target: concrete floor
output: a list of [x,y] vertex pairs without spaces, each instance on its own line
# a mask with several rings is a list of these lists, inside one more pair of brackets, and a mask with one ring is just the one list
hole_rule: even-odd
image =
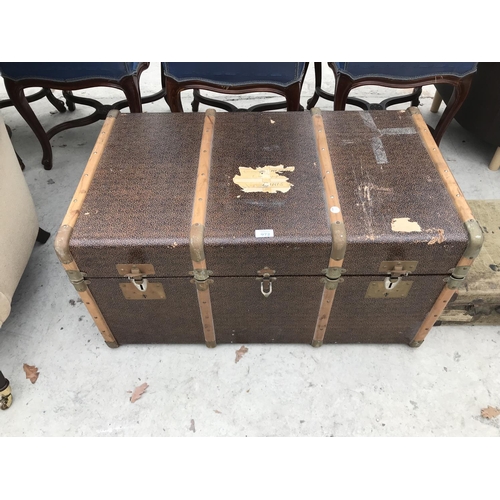
[[[13,130],[13,143],[26,165],[25,175],[38,209],[40,225],[53,234],[46,245],[37,244],[13,300],[12,313],[0,331],[0,367],[11,383],[14,395],[13,407],[0,414],[0,435],[7,436],[500,436],[500,418],[488,421],[480,416],[482,407],[500,406],[500,326],[444,326],[434,328],[419,350],[397,345],[335,345],[314,349],[308,345],[250,345],[242,359],[235,364],[236,345],[222,345],[211,351],[203,346],[124,346],[114,350],[107,348],[90,317],[67,278],[53,250],[53,238],[63,218],[103,122],[63,132],[52,140],[55,167],[49,172],[42,169],[40,144],[13,107],[1,110],[4,120]],[[475,139],[455,122],[449,127],[440,146],[467,199],[491,199],[500,197],[500,172],[490,172],[487,167],[495,148]],[[68,118],[69,113],[59,114],[45,99],[32,105],[46,129]],[[144,95],[159,90],[159,65],[155,63],[144,73],[140,84]],[[432,125],[439,119],[429,111],[434,89],[426,86],[421,101],[422,115]],[[376,102],[396,91],[373,87],[357,90],[355,94]],[[111,103],[121,98],[120,91],[96,89],[80,93]],[[24,377],[23,362],[39,367],[40,375],[34,386]],[[150,385],[141,399],[131,405],[128,392],[145,381]],[[302,94],[303,106],[313,92],[313,73],[311,67]],[[164,100],[145,106],[144,112],[169,112]],[[243,108],[257,102],[255,96],[232,96]],[[325,67],[324,89],[333,89],[333,79]],[[79,118],[90,112],[80,105],[72,115]],[[319,99],[319,108],[332,109],[332,103]],[[190,91],[184,99],[185,109],[189,110]],[[0,100],[7,97],[2,83]]]

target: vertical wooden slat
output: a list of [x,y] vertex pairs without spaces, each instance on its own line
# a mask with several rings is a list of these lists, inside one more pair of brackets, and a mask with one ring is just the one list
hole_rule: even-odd
[[[454,204],[459,216],[464,223],[475,220],[473,213],[452,173],[434,140],[422,116],[417,108],[413,107],[410,110],[413,121],[425,147],[439,174],[444,185]],[[416,347],[420,346],[457,290],[453,289],[446,284],[444,288],[411,342],[409,346]],[[469,267],[474,263],[474,258],[469,258],[466,253],[460,259],[456,266],[464,266]]]
[[[206,219],[212,152],[215,118],[215,110],[211,109],[206,111],[200,148],[199,160],[193,207],[191,230],[191,251],[193,267],[194,271],[203,271],[208,272],[203,247],[203,237]],[[209,286],[210,280],[198,281],[195,280],[200,312],[206,345],[209,347],[216,347],[216,342],[215,330],[211,303]]]
[[[324,123],[319,108],[313,108],[312,113],[312,118],[314,131],[326,197],[330,224],[334,227],[338,225],[343,227],[343,218],[328,146],[324,127]],[[322,345],[331,312],[336,290],[327,288],[325,283],[312,343],[313,347],[318,347]],[[339,259],[335,259],[332,252],[329,261],[328,267],[335,267],[342,268],[343,258]]]
[[[66,271],[80,271],[70,252],[69,247],[69,243],[73,229],[80,214],[80,211],[100,160],[116,120],[120,113],[118,110],[112,110],[108,114],[78,185],[75,191],[74,195],[55,239],[55,250],[63,266]],[[104,318],[93,296],[87,287],[85,291],[78,291],[79,295],[90,314],[103,337],[109,347],[118,347],[118,344]]]

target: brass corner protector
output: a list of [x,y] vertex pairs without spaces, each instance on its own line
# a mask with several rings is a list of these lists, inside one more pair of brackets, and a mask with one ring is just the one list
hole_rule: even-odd
[[417,348],[421,346],[424,341],[423,340],[417,341],[413,340],[415,341],[410,342],[409,347],[413,348]]
[[445,282],[447,283],[447,288],[453,290],[460,288],[465,281],[465,277],[456,277],[452,275],[451,277],[445,278]]
[[484,242],[484,235],[480,225],[474,218],[465,222],[465,227],[467,232],[469,236],[469,240],[464,256],[465,258],[472,259],[476,258],[479,254],[481,250],[482,246]]
[[206,116],[215,117],[216,115],[216,110],[214,108],[210,108],[206,110],[205,114]]
[[206,347],[209,348],[215,348],[217,344],[216,345],[216,341],[207,341],[206,343]]
[[323,345],[323,341],[319,340],[313,340],[311,344],[313,348],[314,347],[317,348],[317,347],[321,347]]
[[347,238],[345,226],[343,222],[337,221],[336,223],[332,223],[330,226],[332,238],[332,244],[331,259],[338,261],[343,260],[345,256],[347,242]]
[[412,115],[421,114],[418,108],[414,106],[410,106],[408,109],[408,112]]
[[191,258],[193,262],[201,262],[205,260],[204,247],[204,232],[205,228],[203,224],[196,223],[191,226],[190,235],[190,252]]
[[73,228],[67,225],[62,225],[59,229],[56,235],[54,242],[54,248],[57,255],[59,259],[62,264],[68,264],[72,263],[74,259],[71,254],[69,248],[69,242],[72,234]]
[[320,115],[321,117],[321,109],[318,107],[314,107],[311,109],[311,113],[314,117],[314,115]]
[[110,348],[118,348],[119,346],[119,344],[115,341],[113,342],[109,341],[105,341],[106,345]]
[[66,270],[66,272],[70,281],[78,292],[83,292],[87,290],[87,285],[89,281],[85,279],[87,275],[83,273],[78,270]]

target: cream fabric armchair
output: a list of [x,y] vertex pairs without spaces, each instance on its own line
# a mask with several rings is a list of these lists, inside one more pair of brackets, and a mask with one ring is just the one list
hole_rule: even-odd
[[[1,327],[10,314],[12,298],[30,257],[35,241],[43,243],[47,241],[49,234],[39,228],[38,221],[33,201],[3,120],[0,114],[0,336],[1,334]],[[10,406],[12,399],[9,383],[0,370],[0,409],[6,409]]]
[[39,231],[39,226],[34,204],[9,137],[3,120],[0,115],[0,328],[10,314],[12,297],[23,273],[30,256]]

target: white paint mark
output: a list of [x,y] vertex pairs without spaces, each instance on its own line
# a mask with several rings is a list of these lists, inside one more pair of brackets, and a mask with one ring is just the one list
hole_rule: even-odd
[[401,127],[378,129],[371,115],[368,111],[361,111],[360,116],[367,127],[373,132],[377,134],[377,136],[372,138],[372,147],[377,164],[388,164],[387,156],[380,136],[389,135],[411,135],[417,133],[416,129],[411,127]]
[[371,115],[368,111],[359,111],[360,115],[366,126],[371,130],[375,132],[379,131]]
[[413,135],[417,133],[416,129],[415,129],[411,127],[403,127],[399,128],[392,128],[380,129],[379,132],[383,135]]
[[372,148],[377,164],[387,164],[388,162],[385,150],[382,141],[380,137],[373,137],[371,141],[372,143]]
[[340,212],[340,208],[336,206],[332,206],[330,209],[331,212],[334,213],[338,213]]

